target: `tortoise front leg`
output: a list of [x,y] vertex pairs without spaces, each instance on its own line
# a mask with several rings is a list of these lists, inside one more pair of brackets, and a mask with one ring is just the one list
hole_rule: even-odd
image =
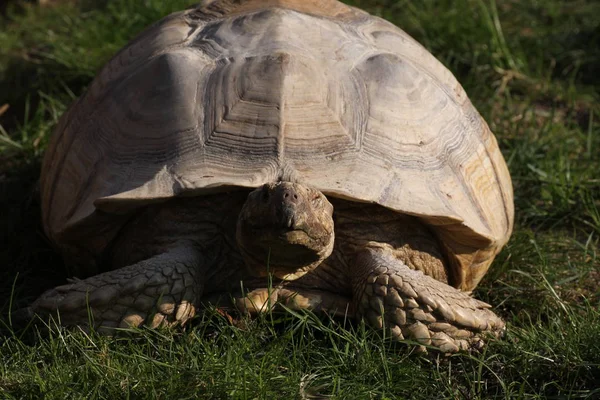
[[62,325],[93,326],[103,332],[108,333],[114,328],[135,327],[144,324],[151,326],[183,324],[195,314],[197,302],[201,295],[204,266],[203,258],[198,250],[192,245],[181,245],[161,254],[129,266],[51,289],[42,294],[27,310],[30,315],[36,314],[43,317],[54,315],[58,317]]
[[388,328],[393,338],[414,340],[424,345],[432,345],[444,352],[453,352],[482,347],[484,335],[500,336],[504,329],[504,322],[489,309],[489,305],[473,298],[467,294],[418,271],[411,269],[384,249],[369,248],[360,253],[355,262],[353,273],[353,288],[355,309],[372,325],[378,328]]

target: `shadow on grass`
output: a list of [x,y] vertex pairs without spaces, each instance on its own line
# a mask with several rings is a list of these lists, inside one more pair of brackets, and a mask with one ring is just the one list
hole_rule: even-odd
[[[39,178],[42,150],[53,127],[53,120],[57,117],[43,103],[43,92],[58,96],[57,88],[68,87],[76,93],[82,92],[89,79],[72,74],[63,65],[48,60],[40,61],[22,55],[9,58],[0,75],[0,105],[8,104],[9,108],[0,118],[0,126],[8,132],[15,145],[0,149],[0,241],[0,264],[0,319],[7,322],[9,312],[26,306],[45,290],[65,282],[66,270],[61,258],[52,248],[45,236],[41,224],[41,213],[37,186]],[[57,85],[56,79],[62,79],[61,84]],[[67,97],[64,91],[60,95]],[[4,327],[0,326],[0,334]]]
[[7,170],[0,172],[0,207],[3,211],[0,215],[0,241],[3,245],[0,249],[0,298],[0,319],[7,321],[10,306],[12,303],[12,311],[27,305],[46,289],[65,282],[66,272],[61,259],[53,250],[43,234],[40,221],[40,208],[36,188],[39,175],[39,163],[32,163],[23,165],[17,165]]

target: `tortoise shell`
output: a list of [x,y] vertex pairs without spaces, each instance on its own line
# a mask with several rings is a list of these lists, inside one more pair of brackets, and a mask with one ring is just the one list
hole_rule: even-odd
[[494,136],[452,74],[423,47],[393,24],[333,0],[215,0],[167,17],[147,29],[106,64],[87,91],[60,120],[45,156],[41,181],[44,230],[70,262],[90,271],[110,241],[136,208],[178,196],[196,196],[242,188],[254,188],[273,180],[294,180],[314,187],[329,196],[376,204],[423,219],[444,245],[462,290],[474,289],[513,229],[513,197],[510,176]]

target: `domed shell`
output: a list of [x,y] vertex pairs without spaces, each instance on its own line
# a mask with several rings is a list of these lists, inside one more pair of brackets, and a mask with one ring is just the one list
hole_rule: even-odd
[[180,196],[193,196],[241,188],[252,188],[271,181],[286,179],[304,182],[331,196],[371,203],[423,218],[445,245],[456,276],[456,286],[466,290],[474,288],[513,229],[513,201],[510,177],[496,140],[452,74],[424,48],[393,24],[333,0],[220,0],[205,2],[193,9],[171,15],[148,28],[107,63],[86,92],[61,119],[45,156],[41,182],[44,230],[71,263],[83,265],[90,273],[93,263],[134,210],[146,204]]

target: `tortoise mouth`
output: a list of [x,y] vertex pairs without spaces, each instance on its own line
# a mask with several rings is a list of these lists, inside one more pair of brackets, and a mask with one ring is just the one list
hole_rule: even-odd
[[290,243],[297,242],[299,239],[307,237],[311,239],[314,239],[305,231],[301,229],[294,229],[292,230],[284,230],[280,233],[278,237],[282,240]]
[[299,278],[319,265],[330,253],[333,247],[334,236],[324,237],[314,237],[303,229],[276,228],[278,229],[262,231],[257,229],[251,246],[245,246],[244,242],[238,243],[240,249],[246,258],[246,264],[252,276],[264,277],[270,274],[282,280],[293,280]]
[[250,274],[255,277],[266,277],[270,274],[281,280],[294,280],[301,277],[315,268],[321,261],[320,257],[313,252],[307,252],[306,249],[295,249],[288,244],[284,249],[267,248],[258,254],[241,249],[245,256],[246,260],[246,265]]
[[274,235],[267,239],[273,242],[279,242],[282,246],[300,246],[311,250],[326,246],[328,238],[322,237],[323,236],[311,235],[307,230],[300,228],[294,229],[281,229],[278,234]]

